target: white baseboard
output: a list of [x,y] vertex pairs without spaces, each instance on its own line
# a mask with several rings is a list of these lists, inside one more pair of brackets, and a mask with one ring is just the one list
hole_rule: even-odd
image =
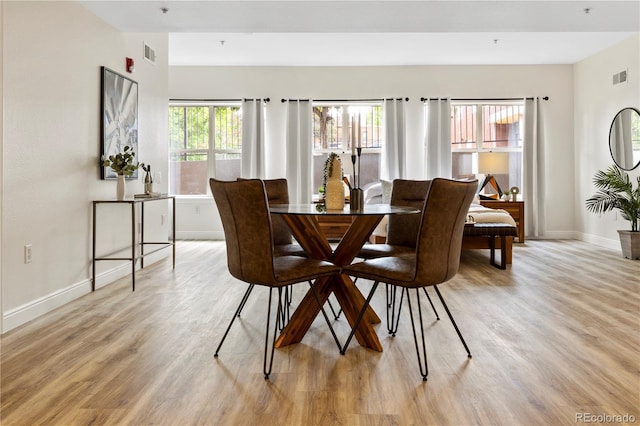
[[183,240],[224,240],[224,233],[221,231],[176,231],[176,239]]
[[611,239],[600,237],[595,235],[582,233],[578,233],[577,239],[589,243],[603,247],[615,250],[621,250],[620,241],[615,239]]
[[574,231],[547,231],[543,237],[536,238],[527,236],[526,239],[560,239],[558,240],[567,239],[579,239],[578,234]]
[[3,328],[2,332],[4,333],[26,323],[59,307],[91,292],[91,280],[87,279],[67,287],[35,300],[4,313],[3,320]]
[[[4,313],[2,325],[3,326],[2,333],[7,332],[34,319],[68,303],[91,292],[91,279],[89,278],[78,283],[74,284],[45,296],[37,299]],[[131,274],[131,264],[128,262],[96,275],[96,290],[104,287],[119,279],[127,276]],[[145,257],[145,266],[149,266],[153,263],[171,256],[171,251],[169,247]],[[138,263],[137,269],[140,269]],[[179,256],[178,252],[175,256]]]

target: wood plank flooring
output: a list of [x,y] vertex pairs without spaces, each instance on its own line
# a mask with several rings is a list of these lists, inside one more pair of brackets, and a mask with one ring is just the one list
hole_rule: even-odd
[[[385,324],[376,326],[385,352],[377,353],[353,344],[341,357],[323,320],[319,317],[301,343],[276,351],[271,381],[263,380],[262,363],[267,291],[257,287],[217,358],[212,355],[246,287],[227,273],[224,242],[178,242],[175,272],[168,259],[146,268],[137,275],[136,292],[131,292],[127,277],[1,336],[1,425],[326,425],[540,425],[575,424],[587,418],[609,424],[625,418],[589,416],[627,416],[626,423],[640,423],[640,262],[623,259],[619,253],[576,241],[530,241],[514,245],[513,262],[504,272],[488,265],[488,251],[464,251],[460,272],[452,281],[440,287],[474,356],[469,360],[440,304],[434,300],[442,318],[439,322],[423,304],[429,357],[429,381],[420,379],[408,316],[402,316],[397,337],[387,336]],[[384,321],[384,290],[381,286],[372,303]],[[348,333],[344,318],[334,322],[342,342]],[[294,302],[309,288],[304,284],[294,290]],[[366,292],[372,283],[362,281],[357,284]]]

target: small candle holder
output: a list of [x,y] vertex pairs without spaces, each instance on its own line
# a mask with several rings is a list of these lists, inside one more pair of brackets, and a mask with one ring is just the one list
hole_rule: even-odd
[[359,187],[360,181],[359,171],[360,173],[360,158],[362,150],[359,146],[357,149],[357,156],[352,154],[351,157],[353,168],[354,173],[353,178],[353,183],[354,187],[350,191],[350,210],[354,211],[358,211],[364,209],[364,191]]
[[350,210],[354,211],[358,211],[364,209],[364,191],[359,188],[353,188],[350,192]]

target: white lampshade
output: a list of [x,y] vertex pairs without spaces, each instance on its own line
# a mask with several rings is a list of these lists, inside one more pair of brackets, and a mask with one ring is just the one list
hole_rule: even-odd
[[487,175],[488,174],[507,174],[509,171],[509,154],[506,152],[478,152],[478,173]]

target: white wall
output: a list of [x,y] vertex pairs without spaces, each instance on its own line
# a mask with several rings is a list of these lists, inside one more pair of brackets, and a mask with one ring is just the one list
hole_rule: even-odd
[[[267,177],[284,177],[285,142],[284,115],[286,106],[280,102],[280,98],[351,99],[392,97],[410,97],[407,106],[407,131],[410,152],[409,177],[422,178],[424,159],[423,147],[424,131],[422,97],[485,98],[537,97],[549,96],[551,100],[544,102],[547,150],[547,188],[545,196],[549,207],[547,214],[547,237],[573,237],[574,199],[566,195],[574,192],[573,146],[573,68],[570,64],[549,66],[424,66],[402,67],[193,67],[173,66],[169,68],[169,97],[176,99],[210,99],[252,97],[271,97],[267,109],[268,128],[267,133]],[[216,218],[212,198],[189,200],[179,211],[179,230],[188,227],[190,237],[196,236],[198,228],[205,236],[222,235],[219,227],[211,218]]]
[[[4,120],[3,108],[4,102],[0,102],[0,241],[2,241],[3,231],[2,221],[3,203],[3,155],[4,149],[3,145],[4,125],[3,126]],[[4,3],[0,1],[0,99],[3,99],[3,68],[4,70],[3,61],[4,56],[3,51],[3,37],[4,33],[3,26],[4,17],[3,19]],[[0,244],[0,333],[3,329],[2,290],[3,277],[2,266],[2,244]]]
[[[583,240],[620,250],[620,245],[617,233],[618,229],[631,229],[629,222],[623,220],[618,213],[614,212],[598,215],[586,211],[584,201],[596,192],[592,182],[593,176],[597,170],[606,168],[613,164],[610,154],[608,141],[610,125],[618,111],[626,107],[634,107],[640,110],[640,35],[636,35],[615,46],[605,50],[575,65],[575,166],[576,170],[575,179],[576,183],[574,197],[577,207],[575,218],[576,228]],[[613,86],[612,75],[626,69],[629,82]],[[639,175],[640,167],[629,173],[634,180]]]
[[[100,133],[100,68],[102,64],[125,75],[125,57],[133,57],[136,63],[136,73],[131,77],[139,83],[139,158],[167,174],[167,34],[124,34],[107,25],[77,2],[3,2],[3,17],[4,157],[2,206],[2,306],[5,332],[91,290],[91,200],[115,197],[115,181],[101,181],[99,177]],[[102,216],[100,227],[117,226],[116,236],[104,235],[101,242],[105,252],[124,244],[118,235],[130,233],[125,208],[118,212],[108,212]],[[116,263],[102,262],[98,271],[103,284],[128,271]],[[143,39],[157,49],[159,61],[155,66],[142,60]],[[26,265],[23,260],[24,244],[32,244],[33,262]],[[132,182],[127,194],[143,191],[142,182]],[[149,233],[163,232],[161,227],[157,227]]]

